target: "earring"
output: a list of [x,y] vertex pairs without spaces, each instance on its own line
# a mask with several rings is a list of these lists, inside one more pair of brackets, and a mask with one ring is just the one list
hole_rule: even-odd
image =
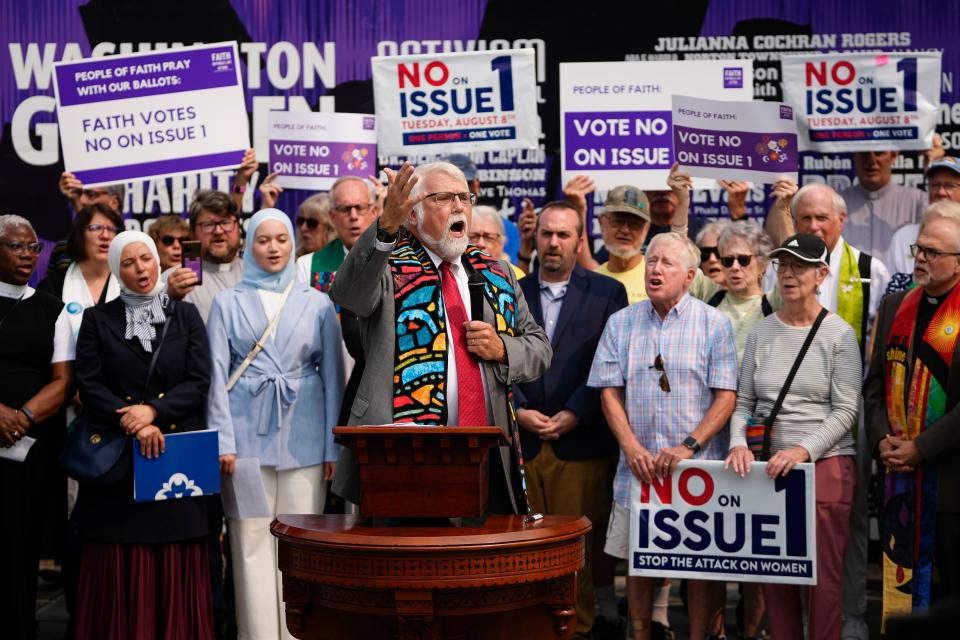
[[815,290],[816,295],[818,296],[821,294],[821,290],[820,286],[817,286]]

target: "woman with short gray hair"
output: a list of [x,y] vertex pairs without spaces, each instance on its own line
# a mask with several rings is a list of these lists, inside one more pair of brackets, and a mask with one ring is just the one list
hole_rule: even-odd
[[700,248],[700,267],[705,275],[722,286],[724,285],[724,273],[721,266],[718,245],[718,239],[723,230],[732,223],[728,220],[719,219],[706,224],[697,234],[695,238],[695,244]]

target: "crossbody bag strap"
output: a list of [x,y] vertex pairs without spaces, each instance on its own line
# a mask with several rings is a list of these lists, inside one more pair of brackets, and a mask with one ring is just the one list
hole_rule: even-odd
[[244,372],[263,349],[268,336],[273,332],[277,325],[282,311],[294,284],[292,280],[283,292],[278,309],[271,319],[266,329],[238,367],[230,376],[226,385],[226,389],[229,393],[237,383]]
[[[162,348],[169,326],[172,321],[172,312],[170,317],[165,319],[161,335],[156,347],[153,352],[146,376],[143,389],[142,397],[145,401],[150,381],[157,363],[159,354]],[[169,301],[171,312],[173,308],[174,300],[170,299]]]
[[782,386],[778,397],[765,421],[766,427],[764,431],[763,454],[765,458],[769,458],[770,452],[772,428],[795,376],[822,322],[828,313],[827,308],[822,308],[809,332]]

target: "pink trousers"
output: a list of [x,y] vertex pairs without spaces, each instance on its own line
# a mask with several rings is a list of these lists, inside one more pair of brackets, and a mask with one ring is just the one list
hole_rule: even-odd
[[805,591],[808,609],[809,640],[839,640],[841,630],[843,561],[848,539],[850,516],[856,482],[855,458],[851,456],[836,456],[819,460],[815,465],[816,517],[816,539],[817,585],[812,587],[789,585],[763,584],[763,592],[771,634],[776,640],[803,640],[803,618],[801,591]]

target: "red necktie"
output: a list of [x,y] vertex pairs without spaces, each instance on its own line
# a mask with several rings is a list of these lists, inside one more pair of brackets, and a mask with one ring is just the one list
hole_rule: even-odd
[[469,320],[460,294],[456,279],[451,272],[450,262],[443,261],[440,266],[443,300],[446,312],[448,329],[454,344],[457,374],[458,412],[458,426],[488,426],[482,378],[479,365],[474,355],[468,351],[464,323]]

